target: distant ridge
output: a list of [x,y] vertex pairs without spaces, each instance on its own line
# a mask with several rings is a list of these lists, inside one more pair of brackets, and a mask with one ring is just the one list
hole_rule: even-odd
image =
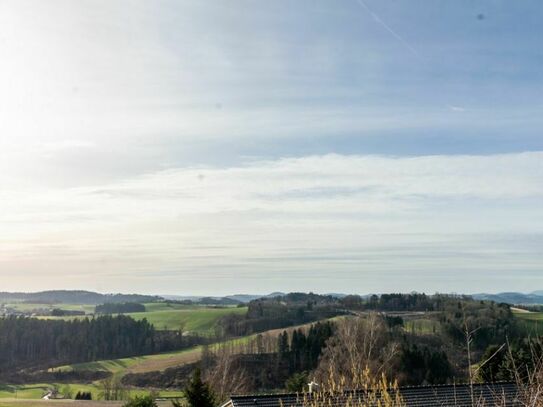
[[238,294],[223,296],[192,296],[170,295],[163,295],[162,297],[167,300],[183,301],[187,300],[195,302],[200,302],[202,301],[207,303],[220,302],[224,304],[233,304],[237,303],[240,304],[244,303],[248,303],[254,300],[264,298],[270,298],[279,297],[287,294],[280,292],[274,292],[266,295],[244,294]]
[[536,305],[543,304],[543,291],[535,291],[531,293],[526,294],[517,292],[505,292],[494,294],[480,293],[471,295],[474,299],[481,300],[493,301],[499,303],[505,303],[513,305]]
[[[179,301],[205,302],[206,304],[227,305],[246,304],[256,299],[282,297],[287,294],[283,292],[274,292],[265,295],[251,294],[238,294],[223,296],[192,296],[170,295],[158,296],[154,295],[126,294],[117,293],[113,294],[104,294],[83,290],[50,290],[30,293],[18,292],[0,292],[0,303],[21,302],[52,304],[95,304],[133,302],[139,303],[172,300]],[[493,301],[499,303],[505,303],[513,305],[543,305],[543,289],[532,293],[506,292],[493,294],[485,293],[479,293],[470,295],[473,299],[480,300]],[[346,294],[336,293],[324,294],[336,298],[344,298]],[[363,299],[370,295],[361,295]]]
[[24,302],[54,304],[92,304],[96,305],[106,303],[139,302],[151,302],[163,300],[163,298],[158,296],[141,295],[137,294],[102,294],[94,292],[82,290],[52,290],[32,293],[20,293],[0,292],[0,302]]

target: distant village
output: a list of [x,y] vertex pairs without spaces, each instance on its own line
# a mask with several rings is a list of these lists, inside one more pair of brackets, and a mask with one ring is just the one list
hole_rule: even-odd
[[11,305],[5,304],[0,304],[0,317],[9,317],[13,316],[24,317],[52,317],[75,316],[80,316],[85,315],[85,312],[81,310],[65,310],[57,308],[43,307],[26,310],[17,309]]

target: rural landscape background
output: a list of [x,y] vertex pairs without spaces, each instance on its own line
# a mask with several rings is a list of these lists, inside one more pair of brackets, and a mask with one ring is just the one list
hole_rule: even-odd
[[[88,395],[92,400],[125,403],[127,399],[150,394],[162,403],[183,398],[194,370],[199,369],[220,403],[226,401],[230,394],[270,392],[279,390],[304,391],[310,379],[325,385],[330,373],[351,380],[349,387],[353,387],[358,373],[369,367],[374,374],[381,372],[398,380],[399,385],[441,384],[474,380],[480,382],[517,380],[511,362],[522,372],[538,368],[538,359],[531,356],[534,346],[541,351],[538,339],[543,319],[542,294],[503,293],[497,296],[482,294],[472,296],[437,294],[326,295],[299,293],[274,293],[261,297],[257,295],[235,295],[224,297],[169,297],[116,294],[107,295],[84,291],[48,291],[35,293],[1,293],[0,347],[0,405],[34,405],[46,398],[66,400]],[[466,353],[466,334],[472,347]],[[492,298],[510,302],[494,302]],[[491,362],[482,364],[492,355]]]
[[251,407],[422,407],[543,406],[543,136],[543,24],[543,5],[540,0],[270,0],[0,0],[0,406]]

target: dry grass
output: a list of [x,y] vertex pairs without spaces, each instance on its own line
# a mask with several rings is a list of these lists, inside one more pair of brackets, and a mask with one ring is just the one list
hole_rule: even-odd
[[180,353],[161,355],[161,358],[149,358],[143,359],[126,370],[126,373],[142,373],[154,371],[162,371],[172,367],[180,366],[197,362],[201,359],[202,351],[202,347],[199,347]]
[[[303,407],[309,407],[335,406],[340,405],[347,407],[404,407],[405,405],[398,388],[397,382],[389,382],[383,373],[379,379],[373,377],[370,370],[367,366],[362,372],[353,372],[354,377],[345,378],[344,376],[336,377],[333,369],[330,369],[326,387],[322,387],[319,391],[311,394],[305,394],[303,400]],[[345,385],[348,382],[352,383],[353,381],[358,383],[357,389],[364,391],[362,392],[349,392]]]

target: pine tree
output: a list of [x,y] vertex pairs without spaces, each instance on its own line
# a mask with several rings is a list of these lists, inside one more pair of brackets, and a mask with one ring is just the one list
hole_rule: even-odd
[[281,358],[285,358],[288,355],[289,351],[289,343],[288,333],[284,330],[283,333],[279,335],[278,340],[278,348],[279,354]]
[[213,393],[211,389],[208,384],[202,381],[201,376],[201,371],[198,367],[193,373],[193,375],[188,385],[185,390],[185,396],[188,402],[188,405],[192,407],[215,407],[215,398]]

